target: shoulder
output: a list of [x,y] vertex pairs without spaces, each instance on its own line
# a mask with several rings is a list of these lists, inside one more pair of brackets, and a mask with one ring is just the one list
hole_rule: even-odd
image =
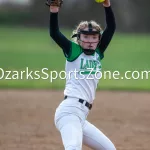
[[72,41],[71,42],[71,49],[69,54],[67,58],[67,60],[71,62],[77,59],[80,55],[80,53],[81,55],[83,51],[82,50],[80,46],[76,43]]
[[104,53],[101,52],[100,48],[97,48],[96,51],[96,52],[99,56],[101,61],[104,57]]

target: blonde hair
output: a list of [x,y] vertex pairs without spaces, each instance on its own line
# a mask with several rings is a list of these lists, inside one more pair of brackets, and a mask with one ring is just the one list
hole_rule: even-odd
[[[88,27],[88,23],[90,23],[87,21],[81,21],[78,25],[74,31],[73,29],[72,35],[76,34],[80,31],[78,30],[84,29]],[[89,22],[92,24],[93,29],[95,29],[100,32],[103,32],[103,30],[100,25],[96,22],[92,20]],[[76,36],[74,39],[73,37],[73,41],[76,43],[78,43]]]

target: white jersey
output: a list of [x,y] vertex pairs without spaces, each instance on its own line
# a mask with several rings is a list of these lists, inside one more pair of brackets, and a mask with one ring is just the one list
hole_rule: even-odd
[[75,43],[72,42],[72,49],[69,56],[67,56],[66,65],[65,70],[67,75],[66,82],[66,86],[64,91],[64,95],[66,95],[72,97],[80,98],[85,100],[89,102],[89,103],[93,103],[93,101],[95,98],[95,94],[96,90],[99,80],[101,77],[101,60],[104,56],[101,54],[99,49],[96,49],[94,54],[92,55],[86,55],[82,50],[80,46]]

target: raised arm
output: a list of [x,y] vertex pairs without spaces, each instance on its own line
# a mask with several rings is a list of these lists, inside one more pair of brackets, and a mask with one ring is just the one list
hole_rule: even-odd
[[49,29],[50,35],[55,42],[61,47],[66,57],[67,56],[69,55],[69,52],[71,48],[71,41],[66,38],[59,30],[58,19],[58,14],[59,8],[55,6],[50,6],[50,21],[49,26],[50,24]]
[[110,0],[105,0],[105,2],[103,4],[105,12],[106,20],[106,27],[102,35],[102,36],[99,47],[102,54],[104,51],[105,51],[109,44],[114,34],[116,28],[116,24],[114,14],[111,7],[110,2]]

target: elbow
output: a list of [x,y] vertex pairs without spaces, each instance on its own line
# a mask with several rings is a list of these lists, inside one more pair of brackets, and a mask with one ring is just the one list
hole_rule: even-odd
[[55,37],[55,35],[53,31],[51,29],[49,32],[50,37],[53,38]]
[[57,38],[57,36],[55,32],[49,32],[50,37],[55,41]]
[[50,28],[49,33],[50,37],[54,36],[53,35],[53,32]]
[[110,25],[112,26],[110,27],[108,27],[109,33],[111,33],[113,35],[115,33],[116,29],[116,24],[115,23]]
[[115,32],[116,29],[116,21],[114,17],[113,26]]
[[116,21],[115,20],[111,23],[111,27],[110,27],[114,33],[116,29]]
[[106,27],[109,31],[110,32],[115,32],[116,28],[116,21],[114,20],[112,21],[107,23],[107,27]]
[[51,29],[50,27],[49,32],[49,34],[51,38],[55,39],[57,37],[58,33],[59,32],[55,29]]
[[116,22],[115,21],[113,26],[114,28],[114,32],[116,29]]
[[111,27],[115,32],[116,28],[116,21],[115,17],[114,17],[111,23]]
[[113,24],[112,22],[111,29],[111,33],[112,31],[113,35],[116,30],[116,22],[114,22]]
[[52,32],[49,32],[50,37],[53,37],[54,36]]
[[50,37],[53,37],[54,35],[54,30],[50,24],[49,29],[49,33]]

